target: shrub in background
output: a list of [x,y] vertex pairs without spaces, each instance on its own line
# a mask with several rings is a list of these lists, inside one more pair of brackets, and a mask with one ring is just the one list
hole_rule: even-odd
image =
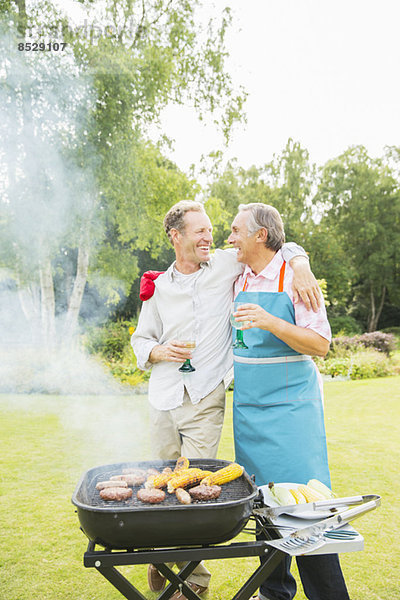
[[340,316],[329,316],[329,320],[333,336],[341,336],[345,335],[350,336],[362,333],[362,328],[361,324],[352,317],[345,315]]
[[355,379],[365,379],[400,374],[400,356],[396,349],[398,341],[393,333],[377,331],[351,337],[345,336],[337,337],[332,340],[331,348],[325,359],[318,357],[314,359],[321,373],[328,376]]
[[89,353],[99,355],[108,360],[121,360],[126,349],[130,344],[130,336],[129,329],[132,325],[132,322],[122,321],[110,322],[100,327],[92,327],[88,329],[84,337],[84,344]]
[[345,356],[341,357],[336,357],[323,359],[322,357],[314,357],[314,360],[316,363],[320,372],[324,375],[332,377],[349,378],[349,374],[351,365],[350,356]]
[[104,364],[114,377],[124,384],[131,386],[139,386],[146,383],[149,379],[150,373],[141,371],[137,368],[136,358],[130,343],[131,331],[133,327],[132,322],[122,321],[110,322],[100,327],[93,327],[87,330],[84,340],[84,344],[89,353],[99,356]]
[[335,354],[341,354],[343,350],[345,351],[355,352],[363,348],[372,348],[389,356],[396,348],[396,339],[393,334],[376,331],[377,332],[366,333],[352,337],[344,336],[333,338],[332,345],[330,353]]
[[326,376],[335,377],[346,378],[354,380],[389,376],[400,373],[400,365],[390,359],[383,353],[373,349],[369,348],[359,350],[340,357],[334,357],[325,359],[317,358],[315,361],[321,373]]
[[362,350],[356,353],[352,356],[352,364],[350,370],[350,379],[355,380],[382,377],[393,375],[394,373],[393,367],[389,359],[382,352],[369,348],[368,349]]
[[400,350],[400,326],[393,326],[391,327],[382,329],[381,331],[384,333],[389,333],[394,335],[395,337],[395,341],[397,345],[397,349]]

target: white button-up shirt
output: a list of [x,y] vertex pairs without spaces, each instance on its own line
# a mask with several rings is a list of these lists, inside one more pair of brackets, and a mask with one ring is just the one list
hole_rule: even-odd
[[[137,359],[138,368],[142,370],[152,369],[149,384],[148,397],[152,406],[159,410],[170,410],[182,405],[185,387],[193,404],[197,403],[215,389],[223,380],[233,365],[231,330],[229,318],[233,296],[233,285],[237,277],[243,272],[244,264],[237,262],[235,249],[221,250],[217,249],[208,262],[202,263],[198,276],[193,278],[191,286],[182,285],[182,279],[174,274],[174,263],[161,275],[155,281],[155,291],[153,296],[143,303],[137,327],[131,339],[132,346]],[[175,362],[163,361],[152,364],[148,359],[153,347],[173,339],[182,340],[195,338],[196,346],[192,352],[192,365],[196,368],[195,372],[184,374],[178,371],[180,365]],[[305,251],[294,243],[284,245],[283,252],[287,261],[298,255],[306,256]]]

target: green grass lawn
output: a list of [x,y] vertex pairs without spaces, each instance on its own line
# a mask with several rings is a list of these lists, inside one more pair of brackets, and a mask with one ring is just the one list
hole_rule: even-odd
[[[70,498],[80,476],[87,468],[106,463],[151,458],[147,433],[146,396],[98,397],[12,396],[1,395],[0,400],[1,459],[0,532],[0,597],[5,600],[119,600],[123,597],[94,569],[84,569],[82,561],[87,541],[82,533]],[[341,560],[352,600],[398,600],[400,596],[398,569],[400,554],[399,497],[400,377],[363,381],[328,382],[325,387],[325,411],[332,479],[335,491],[342,495],[361,493],[378,493],[382,495],[382,506],[358,520],[354,525],[365,537],[365,552],[342,554]],[[258,565],[257,558],[207,562],[214,576],[206,600],[228,600]],[[231,399],[229,394],[227,415],[219,454],[220,458],[233,459]],[[150,600],[157,596],[147,591],[146,566],[123,568],[124,572]],[[300,585],[296,600],[304,600]]]

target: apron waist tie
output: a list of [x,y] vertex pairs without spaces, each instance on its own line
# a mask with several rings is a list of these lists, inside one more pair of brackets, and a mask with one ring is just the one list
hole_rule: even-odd
[[258,358],[252,357],[246,357],[234,355],[234,362],[250,364],[262,364],[285,363],[305,361],[312,361],[311,356],[305,355],[293,355],[273,357],[262,357]]

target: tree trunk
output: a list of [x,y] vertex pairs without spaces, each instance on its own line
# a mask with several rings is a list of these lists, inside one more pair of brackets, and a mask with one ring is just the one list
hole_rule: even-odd
[[73,287],[69,301],[64,330],[66,340],[70,342],[76,331],[80,308],[87,279],[89,260],[89,252],[87,244],[81,244],[78,249],[77,266],[77,271]]
[[16,3],[18,7],[18,32],[22,35],[20,36],[25,37],[27,25],[27,19],[26,4],[25,0],[16,0]]
[[37,339],[37,335],[40,330],[40,288],[35,284],[24,287],[18,282],[18,296],[23,315],[30,327],[33,339]]
[[49,347],[54,345],[55,341],[55,303],[54,288],[51,262],[48,257],[41,261],[39,270],[41,293],[41,315],[43,336],[45,344]]
[[373,287],[371,286],[370,294],[371,302],[371,313],[368,322],[368,332],[376,331],[383,307],[386,293],[386,286],[383,286],[382,291],[380,302],[378,307],[376,310],[375,301]]

